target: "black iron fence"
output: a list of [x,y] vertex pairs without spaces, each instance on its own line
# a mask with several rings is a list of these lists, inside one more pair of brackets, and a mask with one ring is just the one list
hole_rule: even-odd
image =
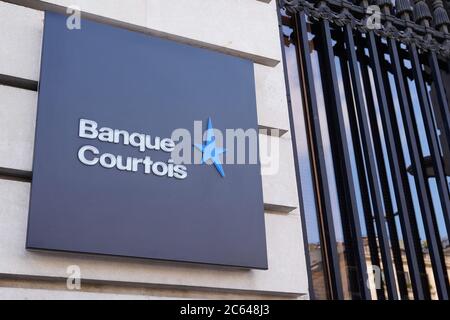
[[312,298],[355,299],[449,299],[450,248],[448,240],[450,232],[450,205],[449,190],[450,158],[449,61],[450,51],[449,18],[441,0],[431,1],[432,14],[426,1],[397,0],[394,5],[388,0],[369,2],[288,0],[280,1],[280,14],[290,106],[299,187],[309,256],[311,292]]

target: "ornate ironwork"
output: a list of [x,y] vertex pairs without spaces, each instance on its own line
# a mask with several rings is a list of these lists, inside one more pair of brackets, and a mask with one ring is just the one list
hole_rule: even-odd
[[[368,2],[364,0],[359,4],[355,4],[345,0],[324,0],[320,1],[308,0],[279,0],[281,8],[285,9],[287,13],[294,14],[299,12],[303,12],[313,20],[326,20],[338,26],[342,26],[349,24],[356,30],[362,33],[372,32],[381,37],[394,39],[407,45],[413,44],[418,48],[424,51],[432,51],[446,58],[450,57],[450,35],[447,28],[450,23],[447,13],[443,8],[442,0],[433,0],[433,13],[432,15],[425,1],[421,0],[415,2],[413,7],[408,0],[396,0],[395,12],[400,16],[398,17],[390,13],[392,4],[389,0],[377,0],[376,3],[381,9],[380,16],[380,26],[376,28],[368,22],[373,14],[368,8]],[[423,19],[429,21],[434,17],[435,23],[432,27],[429,23],[422,23]],[[408,18],[414,12],[415,23]]]

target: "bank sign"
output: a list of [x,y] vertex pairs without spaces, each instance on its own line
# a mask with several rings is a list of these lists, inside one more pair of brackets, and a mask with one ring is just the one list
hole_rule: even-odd
[[[207,50],[84,20],[80,30],[68,30],[65,16],[46,12],[44,32],[32,185],[26,247],[32,249],[97,254],[266,269],[267,261],[260,164],[227,164],[223,156],[235,152],[219,143],[215,132],[230,129],[257,130],[257,123],[253,66],[250,61]],[[181,157],[198,155],[199,164],[173,158],[179,144],[184,143]],[[187,142],[174,138],[173,131],[178,128],[196,139]]]

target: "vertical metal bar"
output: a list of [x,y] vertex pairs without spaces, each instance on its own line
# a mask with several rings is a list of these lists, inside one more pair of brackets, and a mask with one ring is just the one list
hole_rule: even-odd
[[377,177],[377,169],[376,162],[370,137],[370,130],[367,117],[360,79],[360,75],[358,66],[352,29],[350,25],[346,23],[344,30],[350,68],[352,76],[352,84],[354,92],[355,104],[357,111],[358,120],[360,127],[360,132],[366,165],[368,173],[368,179],[373,205],[375,220],[377,228],[384,273],[387,290],[390,299],[398,299],[397,289],[396,287],[388,234],[384,212],[384,209],[380,192],[380,188]]
[[397,280],[401,298],[408,301],[409,297],[403,258],[398,235],[389,185],[387,169],[384,164],[385,160],[382,147],[381,136],[378,127],[378,123],[375,109],[375,105],[368,68],[368,64],[364,61],[369,58],[365,55],[364,49],[367,45],[359,41],[358,54],[361,66],[361,73],[364,85],[364,89],[373,141],[376,157],[379,162],[378,170],[385,209],[386,218],[388,225],[392,251],[397,276]]
[[327,106],[327,113],[328,125],[331,130],[331,136],[335,170],[338,186],[338,192],[340,200],[341,214],[346,218],[343,222],[348,221],[351,234],[352,243],[346,243],[347,246],[351,246],[354,257],[355,270],[357,274],[355,278],[359,291],[361,299],[370,300],[370,295],[366,283],[367,272],[357,204],[355,195],[356,193],[353,183],[353,176],[345,128],[345,124],[338,85],[337,76],[332,45],[332,41],[329,22],[326,19],[319,22],[321,28],[324,52],[323,53],[326,71],[323,75],[329,80],[325,82],[328,88],[329,97],[333,105]]
[[[449,144],[448,148],[450,149],[450,112],[445,90],[442,79],[437,57],[435,52],[429,52],[429,63],[431,68],[433,79],[434,84],[436,89],[436,93],[441,115],[445,133],[446,137],[444,140]],[[441,169],[444,171],[439,173],[440,181],[439,180],[440,190],[440,197],[444,199],[446,204],[446,208],[443,212],[444,218],[446,225],[447,231],[447,235],[450,235],[450,208],[448,203],[449,201],[449,193],[448,186],[446,180],[445,174],[445,169]],[[441,195],[442,191],[447,193]],[[436,169],[435,167],[435,172],[438,173]]]
[[[425,291],[424,292],[426,299],[431,299],[430,285],[424,259],[424,254],[418,228],[414,206],[409,213],[410,217],[411,231],[412,229],[416,248],[416,256],[418,257],[418,261],[421,274],[422,283]],[[389,84],[385,88],[387,95],[388,107],[392,115],[396,116],[396,107],[393,98],[393,94],[390,83],[388,67],[385,60],[382,64],[383,73],[382,74],[384,83]],[[409,186],[409,180],[406,162],[403,156],[398,157],[400,171],[404,186]],[[400,130],[397,121],[392,121],[392,129],[395,137],[401,137],[400,136]],[[400,150],[400,153],[403,154],[403,142],[398,138],[395,141],[397,150]],[[408,204],[413,204],[411,189],[407,188],[408,192],[405,194]],[[389,68],[393,74],[393,67],[391,62]],[[382,45],[379,41],[379,52],[381,49]],[[388,44],[384,48],[389,51]],[[408,100],[411,97],[407,96]]]
[[332,298],[342,300],[344,298],[340,268],[339,254],[337,250],[337,245],[333,220],[331,202],[328,190],[328,182],[320,122],[315,89],[313,71],[310,55],[306,17],[304,11],[297,14],[297,28],[301,65],[304,72],[300,77],[303,80],[305,100],[304,109],[306,125],[308,132],[308,143],[310,147],[311,164],[313,169],[313,179],[315,191],[316,204],[319,212],[320,223],[324,246],[324,256],[326,260],[328,283]]
[[[440,198],[445,221],[447,229],[447,234],[450,234],[450,202],[448,186],[444,171],[444,167],[442,162],[436,130],[430,104],[429,104],[424,81],[423,79],[422,70],[417,49],[413,43],[409,47],[414,77],[418,93],[418,97],[423,119],[434,169],[436,182]],[[442,274],[434,279],[439,282],[436,287],[441,291],[440,296],[443,299],[448,299],[449,295],[448,278],[445,262],[445,258],[442,251],[442,245],[440,239],[438,225],[436,216],[434,213],[430,218],[432,230],[429,231],[434,233],[437,242],[435,247],[431,249],[437,250],[432,254],[436,256],[436,263],[441,263],[442,270]],[[439,272],[439,268],[436,268],[436,272]]]
[[[377,241],[377,236],[374,223],[374,219],[372,213],[371,199],[369,195],[370,191],[367,182],[367,178],[364,157],[363,158],[362,148],[359,137],[358,122],[356,112],[356,107],[353,100],[353,92],[349,89],[352,87],[350,73],[347,64],[347,54],[342,47],[344,43],[337,43],[339,55],[339,59],[344,83],[344,88],[348,88],[345,92],[347,107],[349,118],[349,123],[352,136],[354,153],[358,174],[358,179],[359,183],[363,209],[366,223],[367,236],[370,254],[370,259],[373,266],[381,267],[381,261],[379,257],[379,253]],[[376,289],[377,298],[380,300],[386,300],[383,281],[381,281],[381,287]]]
[[[410,218],[410,226],[413,233],[415,244],[417,261],[418,261],[421,274],[422,283],[424,290],[425,299],[431,299],[430,286],[425,264],[424,255],[417,222],[416,218],[416,214],[413,204],[409,212]],[[395,113],[396,106],[394,102],[394,97],[390,82],[387,62],[385,60],[382,65],[384,83],[388,84],[386,88],[388,107],[392,115],[396,118],[396,111]],[[399,160],[400,171],[404,186],[408,186],[410,185],[407,168],[404,156],[400,156],[398,160]],[[395,137],[401,136],[399,127],[395,118],[392,124],[392,129]],[[403,141],[399,138],[395,139],[395,141],[397,150],[403,155]],[[412,204],[414,202],[412,197],[411,188],[407,187],[408,192],[405,194],[408,204]],[[388,66],[390,71],[392,68],[392,64]],[[384,49],[388,50],[387,44]]]
[[371,58],[371,62],[379,107],[380,113],[382,120],[385,139],[389,161],[393,175],[393,183],[397,201],[399,216],[401,220],[402,230],[406,252],[408,257],[408,266],[412,281],[413,292],[416,299],[424,299],[426,296],[421,277],[421,270],[416,252],[421,249],[415,247],[414,234],[412,228],[409,213],[415,211],[411,202],[406,200],[405,194],[409,191],[408,186],[404,184],[399,163],[399,157],[402,156],[397,150],[393,132],[391,116],[388,108],[385,89],[384,88],[382,73],[375,37],[373,32],[368,32],[369,50]]
[[[446,227],[447,229],[447,234],[450,234],[450,204],[449,191],[441,156],[437,134],[430,105],[428,101],[425,84],[422,73],[422,70],[416,46],[412,44],[409,48],[415,81],[419,100],[423,118],[430,151],[437,185]],[[440,105],[444,108],[446,115],[442,113],[444,126],[448,130],[448,125],[446,117],[448,117],[449,113],[447,101],[445,98],[445,94],[440,75],[440,71],[437,62],[436,54],[432,51],[429,55],[430,63],[433,64],[432,69],[437,91],[438,100]],[[446,279],[446,283],[448,283],[448,279]]]
[[311,267],[310,254],[308,244],[309,244],[307,232],[307,224],[305,214],[303,198],[301,177],[299,165],[300,164],[299,157],[298,144],[296,139],[295,124],[299,119],[294,119],[292,101],[291,103],[289,80],[286,62],[286,58],[285,49],[283,41],[283,36],[282,23],[280,9],[278,2],[276,4],[279,27],[280,43],[282,50],[282,58],[285,81],[286,95],[287,93],[288,111],[294,157],[297,187],[297,191],[301,221],[303,246],[304,244],[305,261],[307,265],[307,274],[309,286],[309,299],[315,300],[315,293]]
[[[415,172],[414,176],[416,183],[419,204],[422,212],[422,218],[428,242],[430,256],[439,296],[444,299],[448,298],[447,288],[438,284],[445,282],[445,278],[442,255],[442,250],[439,250],[440,246],[440,241],[436,238],[437,232],[433,219],[434,215],[431,200],[430,192],[426,182],[422,164],[421,154],[419,149],[420,147],[417,130],[415,130],[411,107],[408,101],[405,85],[405,81],[403,77],[401,63],[398,52],[396,40],[388,39],[388,44],[398,96],[399,103],[403,120],[409,150],[413,167]],[[414,54],[415,49],[410,46],[411,59],[414,60],[416,58]],[[413,64],[419,61],[412,61]]]
[[[439,65],[437,57],[435,52],[429,52],[429,63],[431,70],[432,75],[434,84],[436,89],[436,94],[439,107],[442,118],[443,125],[447,143],[450,151],[450,111],[443,82]],[[450,226],[450,218],[448,214],[445,218],[449,220],[447,222]]]

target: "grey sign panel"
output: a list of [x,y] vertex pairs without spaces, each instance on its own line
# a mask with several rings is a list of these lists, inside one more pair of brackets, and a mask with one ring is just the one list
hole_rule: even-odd
[[[136,171],[120,170],[116,167],[106,168],[111,159],[105,159],[103,164],[88,165],[81,162],[78,154],[81,147],[88,145],[98,150],[98,156],[90,149],[84,154],[89,160],[107,154],[138,158],[150,157],[153,162],[169,163],[170,153],[159,150],[144,150],[122,143],[114,143],[80,137],[80,119],[87,119],[97,122],[98,126],[146,134],[152,137],[170,138],[174,129],[183,128],[194,134],[194,121],[202,121],[202,130],[206,130],[208,119],[212,120],[213,127],[219,130],[232,129],[257,129],[253,63],[246,60],[85,20],[81,24],[81,30],[66,29],[66,16],[46,12],[45,21],[32,186],[26,248],[124,256],[267,269],[267,261],[260,164],[223,164],[224,178],[212,164],[186,164],[187,177],[180,179],[168,175],[146,174],[142,162]],[[193,145],[189,152],[199,152]]]

